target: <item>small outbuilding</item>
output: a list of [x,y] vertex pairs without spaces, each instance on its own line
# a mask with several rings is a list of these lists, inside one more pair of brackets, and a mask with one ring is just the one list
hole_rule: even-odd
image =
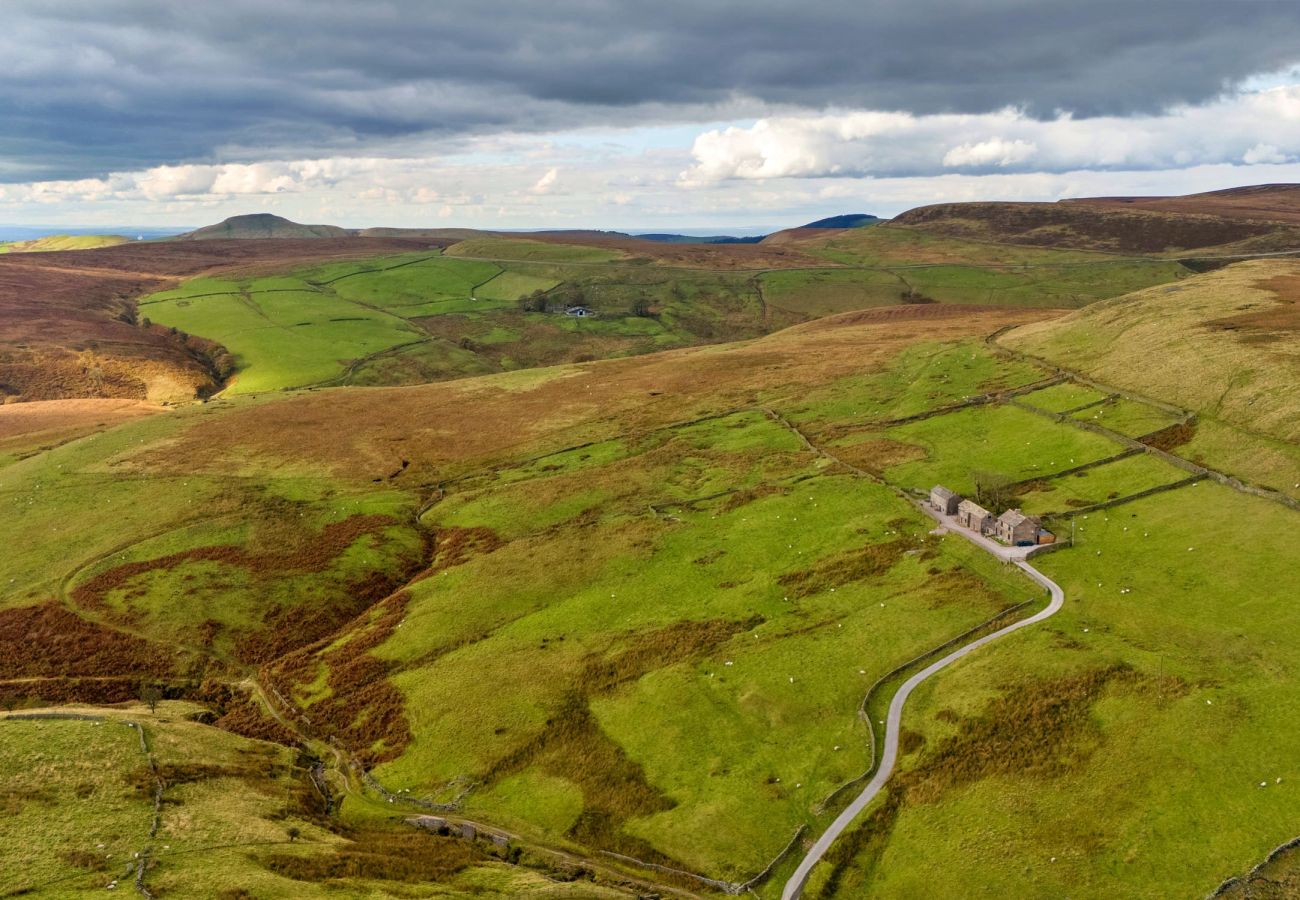
[[596,316],[596,311],[584,306],[572,306],[565,309],[565,315],[573,317],[592,317]]
[[992,529],[995,520],[991,512],[971,500],[963,500],[958,504],[956,517],[959,525],[982,534]]
[[955,514],[962,499],[960,495],[940,485],[933,487],[930,493],[930,503],[933,509],[946,515],[951,515]]
[[1010,509],[997,518],[995,529],[996,537],[1008,545],[1030,545],[1039,543],[1040,524],[1038,520],[1024,514],[1018,509]]

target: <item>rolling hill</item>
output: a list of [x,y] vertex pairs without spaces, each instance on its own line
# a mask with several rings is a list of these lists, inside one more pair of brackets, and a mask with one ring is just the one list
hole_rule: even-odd
[[948,237],[1032,246],[1098,250],[1107,252],[1169,255],[1266,253],[1300,248],[1300,209],[1295,205],[1300,189],[1294,185],[1269,185],[1182,197],[1102,198],[1060,201],[1055,203],[950,203],[919,207],[892,219],[893,224]]
[[273,214],[259,213],[231,217],[219,223],[169,238],[175,241],[225,240],[230,239],[292,239],[337,238],[349,236],[351,232],[338,226],[324,225],[303,225]]
[[1300,224],[1300,184],[1264,184],[1179,196],[1115,197],[1084,198],[1061,201],[1066,204],[1078,204],[1100,208],[1133,209],[1194,215],[1208,215],[1231,219]]
[[0,253],[41,252],[92,249],[113,246],[127,242],[129,239],[120,235],[51,235],[38,238],[0,244]]

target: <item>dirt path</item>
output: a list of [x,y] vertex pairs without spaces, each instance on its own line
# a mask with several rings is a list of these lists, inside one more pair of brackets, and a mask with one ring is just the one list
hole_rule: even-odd
[[1059,586],[1024,560],[1032,548],[1007,548],[962,528],[930,510],[926,510],[953,532],[958,534],[1005,561],[1013,563],[1050,592],[1051,601],[1042,611],[989,634],[953,651],[910,677],[900,688],[891,701],[886,719],[885,736],[880,763],[875,775],[862,791],[815,842],[786,884],[782,894],[782,900],[798,900],[812,870],[839,837],[877,796],[888,780],[896,763],[903,708],[911,694],[917,687],[938,672],[981,647],[1020,629],[1045,620],[1060,610],[1064,602],[1064,592]]

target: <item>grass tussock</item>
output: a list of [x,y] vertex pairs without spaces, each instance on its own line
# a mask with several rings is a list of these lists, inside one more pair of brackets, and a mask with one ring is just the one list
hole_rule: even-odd
[[1070,675],[1047,682],[1018,684],[992,701],[982,714],[963,720],[957,734],[937,744],[918,768],[901,776],[899,781],[910,802],[933,802],[947,790],[992,776],[1015,773],[1041,777],[1059,776],[1082,764],[1094,749],[1091,707],[1112,684],[1133,684],[1138,678],[1129,666],[1117,665]]

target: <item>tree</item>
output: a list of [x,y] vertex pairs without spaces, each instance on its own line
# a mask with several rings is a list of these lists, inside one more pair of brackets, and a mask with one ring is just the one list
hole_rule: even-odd
[[631,306],[631,311],[632,315],[638,317],[649,318],[653,316],[649,299],[643,295],[634,299]]
[[1006,510],[1013,499],[1011,490],[1012,480],[1009,476],[997,472],[982,470],[975,470],[972,474],[977,502],[996,514]]
[[139,698],[149,709],[151,713],[155,713],[159,703],[163,698],[163,691],[161,686],[154,682],[142,682],[139,691]]
[[301,834],[301,830],[296,826],[290,826],[286,832],[291,843],[297,840],[297,839]]
[[524,312],[545,312],[548,304],[548,298],[545,291],[538,289],[528,295],[520,297],[517,302],[519,309]]

